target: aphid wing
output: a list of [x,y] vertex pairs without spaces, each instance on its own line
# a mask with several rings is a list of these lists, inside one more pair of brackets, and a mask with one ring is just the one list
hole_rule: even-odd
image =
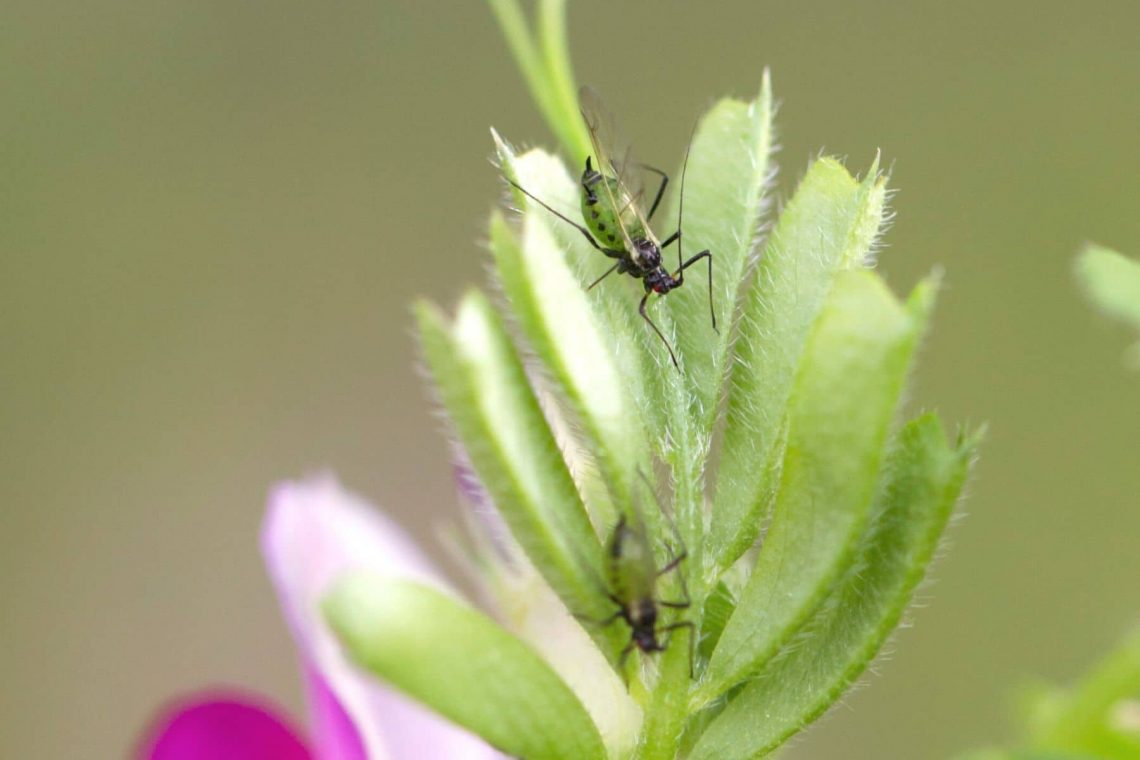
[[654,235],[643,210],[644,192],[643,188],[640,195],[635,196],[630,208],[638,222],[646,237],[659,245],[659,242]]
[[[619,137],[613,117],[603,104],[596,91],[586,85],[579,90],[581,112],[586,123],[595,155],[598,171],[617,182],[601,182],[607,199],[615,213],[626,250],[635,251],[626,221],[625,209],[632,208],[635,215],[644,222],[640,208],[644,193],[637,164],[633,157],[629,143]],[[613,184],[617,185],[618,191],[614,191]]]
[[[627,565],[628,582],[632,590],[639,596],[653,596],[657,570],[652,543],[649,537],[649,529],[645,513],[645,500],[641,491],[635,489],[628,511],[631,536]],[[648,482],[643,482],[645,489],[653,490]],[[652,492],[649,498],[653,498]]]
[[645,204],[644,179],[631,142],[619,128],[611,112],[606,108],[597,92],[589,86],[584,86],[579,91],[581,108],[591,133],[591,138],[598,156],[599,169],[616,179],[624,192],[637,204]]
[[602,102],[597,92],[589,86],[583,86],[579,91],[580,110],[586,123],[594,150],[598,170],[610,176],[614,173],[616,161],[624,157],[620,154],[624,149],[625,141],[619,138],[613,116]]

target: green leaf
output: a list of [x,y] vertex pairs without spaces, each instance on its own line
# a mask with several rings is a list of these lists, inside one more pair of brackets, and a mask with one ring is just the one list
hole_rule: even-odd
[[[527,214],[521,244],[498,213],[491,221],[491,245],[500,279],[515,316],[529,342],[558,385],[579,423],[603,478],[609,483],[619,509],[631,502],[635,470],[650,471],[651,459],[648,441],[636,415],[631,414],[633,399],[613,357],[609,339],[605,336],[584,291],[563,257],[563,253],[546,225],[535,214]],[[610,502],[602,520],[603,535],[617,522],[616,506]]]
[[763,510],[768,506],[775,483],[768,478],[779,452],[780,429],[809,335],[839,271],[863,266],[884,216],[885,179],[879,177],[877,158],[864,180],[858,184],[837,161],[824,157],[811,166],[771,235],[757,268],[756,276],[745,297],[731,376],[721,465],[718,472],[709,544],[719,549],[711,570],[723,571],[744,553],[758,536]]
[[1077,260],[1077,274],[1092,300],[1109,315],[1129,323],[1140,330],[1140,261],[1134,261],[1110,249],[1095,245],[1087,245]]
[[728,587],[724,582],[719,582],[705,602],[700,633],[700,639],[698,651],[702,659],[707,660],[714,650],[727,623],[735,609],[736,601]]
[[[1129,324],[1133,329],[1140,330],[1140,262],[1128,258],[1110,249],[1090,244],[1079,255],[1076,266],[1077,276],[1089,297],[1106,315]],[[1140,342],[1132,347],[1130,354],[1131,363],[1140,370]]]
[[[610,352],[629,394],[642,413],[637,416],[651,424],[664,417],[661,395],[647,388],[645,378],[655,378],[656,361],[648,354],[639,334],[645,328],[636,312],[637,290],[628,277],[613,276],[589,292],[585,289],[611,265],[611,261],[591,246],[577,229],[516,190],[514,199],[525,212],[526,224],[532,219],[548,228],[552,233],[565,262],[575,274],[574,279],[594,312],[597,328],[610,346]],[[518,157],[497,133],[492,131],[501,165],[505,174],[543,202],[577,224],[581,223],[579,190],[562,163],[555,157],[540,150],[532,150]]]
[[[686,176],[682,243],[686,259],[705,249],[711,251],[713,259],[714,296],[719,334],[712,332],[709,315],[707,269],[702,261],[685,272],[685,287],[671,292],[665,300],[677,326],[677,350],[683,357],[685,373],[696,397],[696,411],[703,431],[712,428],[729,354],[736,302],[752,262],[766,202],[764,191],[773,172],[773,110],[770,74],[765,70],[758,99],[747,103],[734,99],[721,99],[701,119],[693,139]],[[680,189],[677,185],[667,214],[655,223],[662,237],[672,232],[676,221]],[[673,269],[677,253],[667,249],[663,254],[668,268]]]
[[693,701],[694,708],[703,706],[754,673],[780,651],[823,600],[833,582],[848,563],[870,513],[883,452],[918,337],[926,321],[933,286],[929,281],[918,287],[905,309],[874,273],[865,270],[841,273],[805,347],[803,363],[790,395],[787,450],[772,521],[751,576],[722,635]]
[[1134,717],[1130,728],[1114,718],[1116,711],[1125,709],[1127,701],[1132,699],[1132,710],[1137,709],[1135,700],[1140,699],[1140,628],[1137,628],[1068,694],[1060,696],[1052,705],[1050,719],[1037,727],[1031,743],[1042,748],[1086,752],[1107,760],[1133,760],[1140,756],[1140,735]]
[[607,755],[596,727],[574,693],[531,648],[480,613],[438,590],[410,581],[378,577],[367,573],[351,575],[337,584],[323,604],[326,617],[355,662],[457,724],[472,731],[506,754],[531,760],[604,760]]
[[951,449],[936,415],[928,414],[906,425],[892,446],[878,486],[872,522],[861,539],[853,563],[800,636],[808,644],[790,650],[787,655],[772,661],[731,702],[698,743],[691,760],[715,758],[728,760],[759,757],[776,748],[820,715],[841,696],[868,665],[897,624],[931,558],[960,493],[976,445],[972,438]]
[[565,0],[542,0],[538,15],[539,36],[533,32],[517,0],[487,0],[490,6],[533,98],[548,125],[571,155],[583,160],[590,151],[590,142],[578,108],[577,95],[567,47],[565,28]]
[[595,618],[608,613],[610,606],[601,591],[601,545],[591,525],[573,480],[502,323],[485,297],[474,290],[462,299],[454,325],[449,325],[443,314],[429,303],[418,302],[416,311],[424,354],[445,406],[475,470],[527,556],[571,611]]
[[[627,292],[625,278],[610,278],[604,285],[587,292],[586,288],[608,265],[608,260],[588,244],[579,231],[522,193],[515,191],[515,199],[526,211],[522,219],[523,244],[504,220],[492,228],[492,244],[502,285],[527,336],[554,375],[589,438],[589,448],[611,488],[611,502],[601,519],[630,504],[636,472],[652,473],[652,446],[649,439],[659,440],[664,436],[665,405],[655,361],[642,338],[643,326],[636,312],[636,297]],[[506,142],[492,130],[503,172],[543,202],[574,220],[580,219],[578,191],[560,160],[538,149],[517,157]],[[657,509],[646,510],[650,535],[659,535]],[[590,356],[578,354],[584,345]],[[611,518],[603,534],[617,521]],[[586,488],[589,497],[598,489]]]
[[[607,391],[620,394],[634,405],[626,414],[641,429],[635,431],[636,446],[624,452],[629,473],[640,467],[647,473],[651,471],[642,447],[650,447],[657,455],[686,463],[677,474],[677,494],[690,494],[679,498],[679,515],[692,517],[697,511],[695,467],[699,472],[704,458],[692,452],[696,448],[688,421],[688,394],[683,376],[672,367],[662,345],[636,313],[642,287],[630,277],[613,276],[586,293],[586,287],[610,266],[610,260],[594,249],[577,229],[517,190],[514,198],[525,211],[523,229],[548,228],[570,269],[577,273],[575,280],[594,314],[593,323],[601,340],[607,345],[622,388]],[[544,203],[578,223],[580,218],[578,189],[559,160],[537,149],[517,157],[503,139],[493,132],[504,173]],[[572,335],[579,323],[561,324],[563,350],[574,352],[576,339]],[[668,335],[672,328],[667,314],[656,312],[653,317]],[[682,531],[689,529],[696,520],[677,518]],[[651,534],[657,534],[655,514],[649,511]],[[685,534],[687,544],[694,534]]]

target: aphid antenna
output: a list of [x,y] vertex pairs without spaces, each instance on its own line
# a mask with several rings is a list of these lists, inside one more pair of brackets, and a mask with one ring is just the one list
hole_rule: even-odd
[[687,170],[691,149],[698,123],[695,119],[687,142],[683,160],[678,203],[678,220],[676,237],[678,250],[679,267],[675,277],[681,284],[684,280],[684,270],[689,266],[702,258],[708,258],[708,291],[710,315],[713,331],[719,334],[716,322],[712,281],[712,255],[707,249],[687,260],[683,257],[683,211]]

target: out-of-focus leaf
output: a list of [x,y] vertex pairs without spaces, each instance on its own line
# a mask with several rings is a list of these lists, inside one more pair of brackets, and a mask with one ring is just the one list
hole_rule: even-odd
[[472,291],[463,298],[453,325],[431,304],[419,302],[416,311],[424,354],[444,404],[474,468],[526,555],[571,611],[591,617],[603,617],[611,607],[602,592],[601,547],[552,432],[529,385],[520,360],[498,316],[484,295]]
[[341,580],[324,603],[326,617],[355,661],[377,676],[510,755],[535,760],[604,760],[606,753],[597,729],[575,694],[531,648],[477,611],[436,590],[411,581],[361,574]]
[[1077,262],[1078,276],[1094,302],[1108,314],[1140,329],[1140,262],[1132,260],[1113,250],[1095,245],[1089,245],[1081,253]]
[[1105,760],[1134,760],[1140,757],[1140,627],[1138,627],[1112,652],[1069,692],[1058,696],[1051,705],[1050,719],[1036,724],[1031,741],[1034,746],[1046,749],[1088,753]]
[[[1076,268],[1078,278],[1093,302],[1109,316],[1127,323],[1136,330],[1140,330],[1140,262],[1128,258],[1110,249],[1089,244],[1078,257]],[[1129,363],[1140,370],[1140,342],[1132,346],[1128,355]]]
[[[603,478],[610,484],[617,509],[623,509],[632,497],[635,470],[650,471],[650,449],[637,415],[630,414],[635,397],[613,356],[617,342],[605,333],[606,327],[592,307],[583,288],[565,258],[564,250],[550,230],[550,223],[565,224],[541,208],[525,216],[521,241],[500,214],[493,215],[491,226],[491,244],[501,282],[511,304],[513,316],[521,326],[529,342],[557,382],[587,436]],[[527,181],[536,187],[557,186],[566,174],[556,163],[533,161],[526,168]],[[501,161],[513,169],[515,157],[501,140],[497,142]],[[606,532],[617,520],[612,503],[604,521]],[[538,178],[539,171],[555,172],[553,177]]]

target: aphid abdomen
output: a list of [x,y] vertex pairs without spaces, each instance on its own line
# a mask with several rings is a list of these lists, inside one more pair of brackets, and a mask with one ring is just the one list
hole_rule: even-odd
[[632,236],[644,235],[644,231],[635,211],[624,194],[619,182],[613,178],[604,176],[588,165],[581,178],[581,209],[584,222],[591,233],[604,248],[624,250],[625,246],[618,218],[618,210],[614,208],[611,198],[616,199],[619,204],[625,204],[621,221],[625,224],[626,231]]
[[656,570],[651,549],[642,529],[632,528],[623,516],[614,530],[607,547],[609,557],[607,573],[611,591],[631,613],[629,607],[643,600],[652,600],[655,588]]
[[623,518],[612,533],[607,544],[607,561],[605,567],[606,580],[611,597],[622,607],[626,609],[630,597],[626,574],[623,563],[623,556],[625,548],[625,542],[629,529]]

